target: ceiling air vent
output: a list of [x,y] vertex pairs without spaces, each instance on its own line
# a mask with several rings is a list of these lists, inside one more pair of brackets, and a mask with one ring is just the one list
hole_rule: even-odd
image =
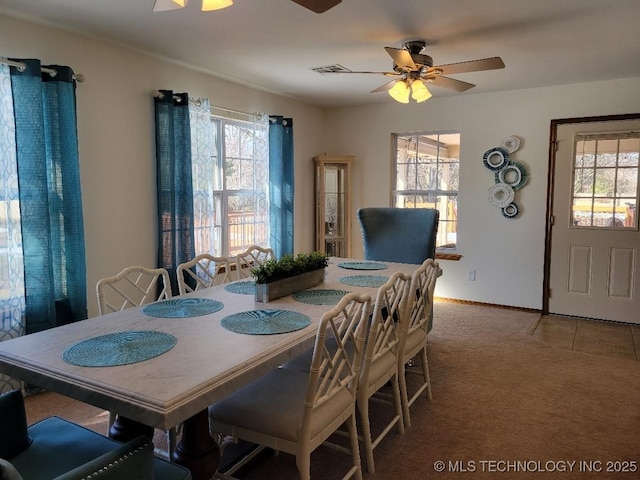
[[311,70],[324,75],[325,74],[341,73],[352,72],[349,69],[338,64],[324,66],[316,67],[312,67]]

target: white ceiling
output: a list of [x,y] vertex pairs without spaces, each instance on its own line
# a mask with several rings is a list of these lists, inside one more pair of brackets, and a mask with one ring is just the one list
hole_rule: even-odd
[[474,88],[462,94],[432,86],[433,97],[460,95],[640,76],[640,0],[346,0],[323,14],[316,14],[289,0],[236,0],[233,6],[221,11],[200,12],[198,0],[191,0],[185,9],[152,13],[154,0],[0,0],[0,13],[57,26],[165,57],[230,80],[323,106],[353,105],[374,102],[394,102],[384,93],[367,93],[390,80],[382,75],[322,75],[310,70],[314,67],[338,64],[352,70],[390,71],[393,62],[384,50],[385,46],[401,48],[404,41],[419,39],[427,41],[426,53],[432,57],[436,65],[500,56],[506,65],[505,69],[455,75],[457,79],[476,84]]

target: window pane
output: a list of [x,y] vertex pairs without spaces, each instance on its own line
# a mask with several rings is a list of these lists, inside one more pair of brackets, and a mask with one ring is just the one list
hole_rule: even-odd
[[441,190],[446,191],[459,191],[459,161],[454,162],[445,162],[440,165],[441,170],[440,185]]
[[590,168],[588,169],[576,169],[574,173],[574,196],[591,196],[593,193],[593,182],[594,170]]
[[196,233],[195,245],[197,254],[206,252],[224,256],[233,256],[255,243],[269,248],[268,221],[268,122],[266,118],[261,121],[244,121],[212,115],[210,137],[212,145],[205,156],[198,147],[198,159],[194,161],[193,171],[195,227]]
[[616,197],[637,197],[638,187],[638,168],[622,168],[618,169],[618,173],[616,191]]
[[596,169],[595,174],[594,196],[598,197],[613,197],[615,192],[615,179],[616,169],[612,168],[604,168],[602,169]]
[[[637,229],[637,219],[635,214],[638,192],[638,160],[640,141],[637,133],[625,132],[621,133],[593,134],[586,138],[578,137],[575,143],[574,178],[572,206],[572,226],[577,227],[618,228],[630,228]],[[595,161],[588,160],[594,155]]]
[[408,208],[437,208],[440,213],[437,242],[438,247],[445,245],[455,247],[457,227],[457,194],[459,186],[459,155],[460,133],[424,133],[418,134],[396,135],[396,155],[394,159],[395,177],[395,189],[393,193],[393,203],[395,207]]
[[596,167],[615,167],[616,165],[618,150],[618,140],[599,140],[597,144]]

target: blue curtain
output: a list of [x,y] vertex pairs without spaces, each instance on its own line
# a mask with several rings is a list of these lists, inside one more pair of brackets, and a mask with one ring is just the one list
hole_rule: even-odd
[[26,332],[30,333],[87,318],[86,295],[86,270],[82,205],[80,184],[74,73],[70,67],[51,65],[45,66],[58,72],[54,76],[42,72],[40,60],[18,60],[27,66],[22,70],[12,66],[10,71],[15,123],[15,138],[24,270],[26,321]]
[[171,90],[160,90],[160,96],[154,98],[155,108],[157,178],[158,224],[159,239],[158,266],[165,268],[169,271],[174,294],[178,292],[176,273],[176,269],[179,264],[192,259],[194,254],[193,199],[190,126],[189,115],[189,98],[187,93],[174,94]]
[[270,198],[270,243],[277,259],[286,254],[293,254],[294,222],[293,208],[294,196],[294,168],[293,145],[293,123],[291,118],[285,118],[281,116],[270,116],[269,133],[269,184]]

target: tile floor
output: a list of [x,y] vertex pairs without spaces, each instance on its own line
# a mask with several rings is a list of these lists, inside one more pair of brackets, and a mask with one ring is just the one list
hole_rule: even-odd
[[551,315],[543,315],[533,331],[532,335],[543,341],[558,347],[588,353],[620,357],[640,361],[640,325],[621,324],[580,318]]

